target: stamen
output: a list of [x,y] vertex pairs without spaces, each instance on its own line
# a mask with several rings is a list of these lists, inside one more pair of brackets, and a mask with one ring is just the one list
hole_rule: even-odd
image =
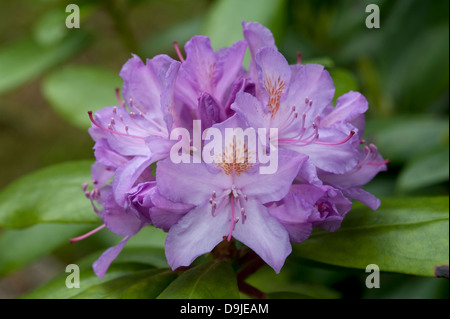
[[177,41],[173,41],[173,44],[176,52],[179,58],[182,63],[186,61],[185,60],[181,53],[180,49],[179,48],[178,43]]
[[371,165],[376,166],[386,165],[390,163],[390,160],[388,159],[385,160],[380,162],[371,162],[367,163],[367,165]]
[[322,142],[316,141],[315,144],[324,145],[338,145],[343,144],[352,138],[355,133],[354,131],[351,131],[349,135],[343,140],[339,142]]
[[231,208],[232,212],[230,226],[229,233],[227,239],[228,242],[230,242],[232,233],[233,230],[236,222],[235,219],[235,209],[234,196],[231,196]]
[[[140,136],[133,135],[122,133],[121,132],[113,131],[110,126],[112,125],[108,125],[109,128],[106,128],[102,126],[94,120],[92,113],[92,111],[88,111],[89,116],[92,123],[101,129],[102,129],[111,133],[121,135],[123,136],[136,138],[140,139],[145,140],[145,138]],[[128,131],[127,126],[126,127],[126,131]]]
[[299,50],[299,52],[297,52],[297,64],[301,64],[302,58],[302,54]]
[[[121,99],[120,94],[120,90],[121,89],[117,88],[115,90],[116,97],[119,104],[119,106],[123,107],[125,106],[125,102]],[[114,110],[113,108],[113,111],[115,114]]]
[[70,243],[71,243],[75,242],[80,241],[92,235],[105,227],[105,224],[102,225],[87,233],[81,236],[70,239]]

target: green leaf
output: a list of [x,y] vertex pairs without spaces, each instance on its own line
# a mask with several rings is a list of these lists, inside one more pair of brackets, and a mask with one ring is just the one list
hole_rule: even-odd
[[97,285],[93,285],[76,295],[72,296],[72,298],[79,299],[132,299],[136,299],[140,298],[145,299],[156,298],[177,276],[177,274],[171,271],[164,269],[148,269],[139,271],[107,281]]
[[239,293],[235,274],[229,262],[225,261],[214,261],[201,264],[183,273],[166,288],[158,297],[158,299],[199,299],[208,298],[210,299],[233,298],[239,299]]
[[65,60],[79,51],[86,45],[88,38],[86,34],[78,30],[61,41],[47,45],[40,44],[35,40],[30,37],[26,37],[21,39],[2,48],[0,52],[0,94],[17,87],[34,78],[49,68]]
[[25,229],[17,230],[7,229],[2,232],[0,238],[0,277],[25,266],[37,259],[45,256],[59,247],[69,243],[70,238],[77,236],[81,232],[85,232],[91,229],[91,226],[71,224],[72,225],[56,224],[38,224]]
[[398,188],[403,191],[410,191],[422,188],[441,182],[448,181],[449,179],[449,146],[439,149],[434,152],[419,157],[409,162],[400,174],[397,184]]
[[428,152],[440,146],[448,144],[449,138],[449,123],[448,118],[441,119],[426,117],[393,117],[391,118],[379,119],[367,121],[366,129],[367,135],[365,138],[374,143],[385,158],[389,158],[393,162],[404,162],[409,160],[416,155]]
[[150,268],[146,265],[133,263],[124,263],[111,265],[103,279],[100,278],[95,275],[92,269],[92,263],[98,258],[98,254],[94,255],[85,259],[81,262],[77,264],[80,268],[79,279],[80,277],[80,288],[67,288],[66,283],[66,278],[70,273],[63,272],[49,282],[22,297],[28,299],[64,299],[73,297],[77,295],[81,295],[86,291],[93,287],[100,286],[112,280],[141,271],[146,271]]
[[44,95],[54,109],[64,118],[70,123],[86,131],[90,126],[90,121],[87,112],[99,110],[104,107],[118,104],[115,93],[115,88],[120,88],[122,84],[120,77],[116,73],[104,68],[89,66],[70,66],[53,73],[44,80],[42,89]]
[[449,197],[431,197],[429,198],[394,198],[382,200],[382,205],[376,212],[364,207],[360,206],[352,210],[344,220],[341,228],[334,233],[323,231],[314,232],[309,239],[295,246],[295,253],[299,256],[334,265],[364,269],[370,264],[377,264],[381,271],[395,272],[425,276],[434,276],[435,266],[449,265]]
[[283,28],[286,0],[248,0],[244,1],[238,0],[218,0],[213,6],[207,17],[204,28],[204,34],[210,37],[213,47],[217,49],[221,47],[230,46],[235,42],[243,39],[242,26],[241,24],[243,20],[250,22],[259,22],[271,30],[274,35],[277,42],[281,40],[281,31]]
[[84,183],[90,181],[90,169],[91,161],[76,161],[59,164],[42,169],[19,179],[8,186],[0,192],[0,226],[8,228],[24,228],[39,223],[88,223],[92,224],[96,223],[100,224],[100,219],[93,211],[89,200],[85,198],[81,186]]
[[276,274],[270,267],[265,266],[247,278],[246,282],[251,285],[267,294],[269,298],[280,299],[278,298],[295,299],[336,299],[340,297],[339,293],[323,285],[315,283],[309,283],[297,281],[293,281],[292,274],[288,269],[291,268],[298,269],[299,263],[293,264],[288,260],[280,273]]

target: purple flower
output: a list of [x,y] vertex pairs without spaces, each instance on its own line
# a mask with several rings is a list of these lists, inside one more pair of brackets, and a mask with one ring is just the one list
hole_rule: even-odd
[[[174,269],[180,266],[189,266],[196,257],[210,251],[225,238],[229,241],[232,236],[252,249],[278,273],[291,249],[288,232],[277,220],[270,215],[264,204],[282,199],[286,194],[306,157],[286,150],[280,151],[278,155],[279,167],[275,174],[263,175],[258,172],[259,162],[253,163],[247,158],[240,164],[236,154],[236,145],[240,142],[247,146],[242,139],[231,145],[225,145],[223,157],[229,162],[205,164],[184,163],[174,164],[169,158],[157,163],[157,186],[161,194],[172,201],[193,204],[194,208],[169,229],[165,247],[169,265]],[[245,127],[235,116],[215,127],[224,132],[225,128]]]
[[[189,265],[199,256],[209,252],[220,242],[234,238],[250,248],[278,273],[292,249],[291,242],[299,243],[307,239],[314,227],[336,232],[351,207],[354,199],[376,210],[380,204],[379,199],[362,189],[379,171],[386,170],[386,163],[373,144],[361,147],[368,101],[358,92],[350,92],[338,98],[333,107],[335,88],[329,73],[320,64],[290,65],[278,50],[271,31],[256,22],[242,23],[244,39],[228,47],[213,51],[209,37],[195,36],[185,44],[186,60],[175,45],[180,63],[165,55],[159,55],[144,63],[134,54],[119,72],[124,81],[122,92],[124,100],[90,115],[92,124],[89,132],[96,143],[94,147],[96,160],[92,168],[93,190],[88,193],[86,184],[82,187],[104,224],[95,230],[105,227],[124,238],[121,242],[105,251],[93,265],[95,273],[101,278],[129,239],[145,227],[152,225],[168,232],[165,247],[166,257],[172,269]],[[250,52],[248,71],[241,65],[247,46]],[[150,164],[157,162],[156,176],[151,175]]]

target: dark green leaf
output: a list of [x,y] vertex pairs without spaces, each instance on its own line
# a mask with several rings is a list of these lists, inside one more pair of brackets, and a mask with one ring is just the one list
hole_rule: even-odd
[[99,110],[104,107],[118,104],[115,94],[115,88],[120,88],[122,83],[119,75],[107,69],[90,66],[71,66],[57,71],[46,78],[43,84],[43,92],[52,107],[63,117],[72,124],[86,131],[90,126],[90,121],[87,112]]
[[2,48],[0,52],[0,94],[9,90],[13,89],[34,78],[49,68],[65,60],[83,48],[87,42],[87,37],[84,32],[78,31],[59,42],[49,45],[44,45],[37,43],[37,41],[29,37],[23,38]]
[[19,179],[8,186],[0,192],[0,226],[10,228],[24,228],[39,223],[49,222],[68,223],[100,223],[100,219],[93,211],[89,200],[85,198],[81,186],[82,184],[90,181],[90,169],[91,161],[78,161],[54,165],[40,170]]
[[348,267],[365,269],[368,264],[377,264],[381,271],[395,272],[425,276],[434,276],[434,266],[449,264],[449,197],[433,197],[431,198],[394,198],[382,200],[382,206],[375,212],[361,206],[352,210],[345,219],[340,229],[334,233],[323,231],[314,232],[309,239],[295,246],[295,253],[303,257],[330,264]]
[[[95,275],[92,269],[92,263],[98,258],[98,254],[97,254],[88,258],[77,264],[80,268],[80,288],[68,288],[66,285],[66,278],[71,274],[64,272],[49,282],[24,296],[22,298],[33,299],[63,299],[70,298],[83,293],[93,287],[100,286],[117,278],[120,278],[141,271],[148,271],[149,266],[141,264],[127,263],[115,264],[111,265],[103,279],[100,278]],[[153,272],[156,269],[152,269]]]
[[208,298],[212,299],[231,298],[239,298],[239,293],[235,274],[229,262],[225,261],[214,261],[198,265],[192,269],[188,270],[182,274],[167,287],[158,297],[158,299],[199,299]]
[[314,298],[323,299],[335,299],[340,297],[339,293],[323,285],[315,283],[308,283],[293,280],[289,271],[289,266],[299,267],[299,265],[288,265],[286,264],[280,273],[276,274],[271,267],[265,266],[246,279],[247,283],[266,293],[269,298],[286,298],[290,299],[292,298],[299,299],[297,298],[306,299]]
[[145,299],[155,298],[177,277],[176,273],[168,270],[160,269],[149,269],[139,271],[107,281],[97,285],[94,285],[76,295],[71,298],[82,299],[136,299],[140,298]]

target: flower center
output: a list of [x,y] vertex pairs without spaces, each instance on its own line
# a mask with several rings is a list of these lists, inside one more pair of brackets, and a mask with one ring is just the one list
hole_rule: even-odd
[[236,142],[233,141],[228,144],[225,149],[221,156],[220,155],[215,158],[215,164],[223,170],[225,174],[230,175],[238,176],[242,173],[252,168],[256,162],[255,157],[255,151],[249,151],[247,146],[241,139],[236,139]]

